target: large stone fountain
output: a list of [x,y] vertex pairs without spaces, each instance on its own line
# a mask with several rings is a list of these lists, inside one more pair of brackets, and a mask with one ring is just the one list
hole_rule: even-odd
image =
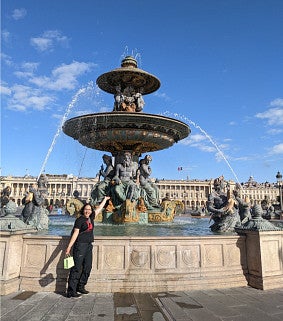
[[[88,284],[91,292],[132,292],[137,293],[200,290],[250,286],[260,289],[283,288],[283,266],[282,261],[283,231],[267,225],[261,217],[260,208],[254,208],[252,218],[237,228],[237,234],[206,236],[147,236],[96,236],[93,251],[94,266]],[[135,60],[131,57],[125,57],[120,68],[101,75],[97,80],[98,87],[115,96],[114,108],[113,112],[86,115],[68,120],[64,125],[63,131],[87,147],[108,152],[102,156],[106,167],[101,168],[98,175],[104,178],[96,184],[91,194],[92,203],[96,205],[106,193],[112,197],[100,220],[104,222],[125,223],[167,222],[173,219],[179,203],[166,199],[160,205],[158,191],[150,178],[151,170],[149,164],[151,156],[142,154],[171,147],[174,143],[188,136],[190,131],[187,125],[174,119],[143,113],[143,96],[157,90],[161,84],[157,78],[138,68]],[[67,271],[62,268],[69,237],[32,234],[13,230],[9,215],[7,215],[8,229],[0,231],[1,241],[1,254],[0,267],[1,271],[0,286],[1,296],[18,291],[49,292],[62,292],[66,290]],[[220,208],[218,198],[231,200],[228,194],[225,196],[215,185],[215,193],[209,197],[209,208],[214,211],[216,224],[218,214],[225,211],[229,219],[232,215],[229,201]],[[239,204],[245,214],[247,209],[245,202]],[[218,179],[215,183],[223,183]],[[74,203],[79,203],[77,198]]]
[[63,127],[64,133],[72,137],[86,147],[111,153],[111,156],[105,154],[103,158],[106,168],[102,166],[98,176],[103,176],[104,180],[97,183],[91,195],[93,205],[99,203],[106,194],[111,196],[111,200],[99,220],[106,222],[112,221],[118,223],[137,222],[141,223],[154,222],[167,222],[172,221],[177,210],[183,206],[181,202],[166,200],[159,204],[159,190],[150,177],[151,171],[149,164],[152,159],[150,155],[146,155],[142,159],[142,154],[166,149],[191,134],[188,125],[175,119],[143,112],[144,102],[143,96],[154,92],[160,88],[160,80],[153,75],[137,67],[137,62],[132,56],[128,56],[121,62],[121,67],[103,74],[97,78],[97,85],[104,91],[114,95],[114,107],[112,112],[90,114],[77,117],[67,120]]

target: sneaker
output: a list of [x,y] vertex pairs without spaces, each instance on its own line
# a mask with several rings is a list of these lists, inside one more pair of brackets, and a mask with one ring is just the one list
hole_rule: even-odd
[[76,298],[82,297],[80,296],[82,295],[76,292],[74,293],[67,293],[67,297],[69,298],[73,298],[71,297]]
[[87,294],[90,292],[88,291],[83,287],[84,288],[79,288],[78,287],[77,292],[80,292],[82,294]]

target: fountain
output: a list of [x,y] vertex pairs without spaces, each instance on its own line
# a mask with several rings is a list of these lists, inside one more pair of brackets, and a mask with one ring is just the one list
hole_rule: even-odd
[[[94,187],[91,193],[91,202],[95,206],[105,194],[111,195],[111,199],[102,216],[97,218],[98,222],[108,223],[139,223],[137,224],[97,224],[93,255],[95,263],[88,284],[92,292],[152,292],[200,290],[215,288],[250,286],[260,289],[270,289],[282,287],[283,281],[282,251],[283,231],[262,219],[260,208],[254,208],[250,216],[248,200],[238,201],[237,194],[232,195],[230,190],[225,194],[217,187],[209,197],[208,203],[214,222],[209,235],[190,234],[190,227],[183,228],[182,221],[177,234],[170,233],[169,227],[175,215],[182,204],[166,199],[159,204],[158,190],[150,178],[151,170],[149,165],[152,159],[147,153],[168,148],[190,134],[189,125],[172,118],[143,113],[144,102],[143,95],[150,94],[159,88],[160,82],[156,77],[138,68],[136,60],[131,57],[125,57],[120,68],[101,75],[97,80],[98,87],[115,96],[113,112],[85,115],[67,120],[62,127],[64,133],[79,141],[83,146],[111,153],[102,155],[104,164],[99,171],[99,177],[104,177]],[[66,291],[67,272],[62,267],[69,235],[73,222],[69,222],[69,229],[65,236],[47,235],[45,229],[34,234],[26,230],[16,230],[11,222],[11,215],[15,209],[11,206],[6,209],[6,230],[1,229],[2,257],[0,268],[2,272],[0,283],[2,296],[19,290],[32,291]],[[228,232],[232,227],[237,233],[225,233],[215,236],[215,232]],[[234,211],[235,199],[239,202],[239,212]],[[214,182],[223,185],[223,176]],[[150,235],[141,231],[151,229]],[[208,223],[206,218],[201,220],[204,224]],[[61,225],[57,228],[62,235]],[[218,199],[225,200],[220,205]],[[161,225],[153,223],[169,222]],[[76,211],[75,201],[72,210]],[[103,226],[103,231],[98,230]]]
[[97,84],[99,88],[106,92],[114,95],[114,107],[112,112],[90,114],[77,117],[67,120],[63,126],[63,132],[77,140],[86,147],[111,153],[112,157],[104,154],[103,159],[107,166],[105,171],[103,165],[99,173],[104,177],[104,181],[98,182],[91,194],[94,207],[106,193],[112,197],[102,216],[95,219],[103,222],[147,224],[149,222],[171,222],[176,214],[183,206],[182,202],[165,200],[159,205],[159,192],[157,186],[150,180],[151,169],[149,165],[152,159],[149,154],[142,158],[142,154],[168,148],[190,134],[190,129],[188,125],[178,120],[163,116],[145,113],[143,111],[144,103],[143,96],[155,92],[160,86],[160,79],[137,67],[137,62],[132,56],[127,56],[122,60],[121,67],[103,74],[97,78]]

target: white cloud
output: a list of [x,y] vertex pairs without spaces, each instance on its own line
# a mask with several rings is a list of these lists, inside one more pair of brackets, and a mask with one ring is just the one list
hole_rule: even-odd
[[276,145],[275,145],[271,148],[270,153],[273,154],[283,154],[283,143],[281,143]]
[[5,64],[9,66],[13,65],[13,63],[11,57],[3,53],[0,53],[1,57],[1,59]]
[[67,64],[63,64],[52,71],[51,77],[44,76],[31,78],[29,81],[39,87],[47,89],[59,91],[65,89],[70,90],[75,88],[77,84],[77,78],[83,74],[91,70],[91,68],[96,65],[94,63],[90,63],[78,62],[74,61],[74,62],[68,65]]
[[253,160],[256,158],[252,156],[241,156],[239,157],[235,157],[234,156],[233,161],[248,161]]
[[39,64],[40,63],[30,62],[25,62],[20,66],[21,70],[13,73],[19,78],[29,78],[34,77],[34,73],[36,70]]
[[198,134],[194,134],[196,135],[191,135],[187,138],[181,141],[180,143],[181,143],[185,145],[189,145],[197,143],[203,141],[207,139],[204,135]]
[[266,132],[271,135],[277,135],[282,133],[283,131],[283,129],[278,129],[272,128]]
[[216,149],[212,146],[204,145],[198,144],[200,145],[195,145],[195,147],[197,147],[202,151],[211,153],[216,151]]
[[13,73],[15,74],[14,75],[18,77],[19,78],[29,78],[33,76],[34,75],[30,72],[26,71],[17,71]]
[[[229,145],[227,144],[221,143],[223,144],[218,145],[218,148],[221,150],[225,150],[229,149]],[[226,141],[228,141],[227,139]]]
[[199,134],[194,134],[196,135],[191,135],[187,138],[181,141],[180,144],[182,144],[188,146],[194,147],[204,152],[209,152],[209,153],[217,151],[216,150],[216,148],[211,145],[207,145],[206,142],[207,142],[207,138],[205,135]]
[[1,84],[0,87],[0,91],[1,95],[10,95],[11,93],[11,89],[7,86],[5,84]]
[[169,101],[170,99],[170,97],[165,93],[157,92],[156,91],[153,95],[157,97],[166,100],[164,101]]
[[22,8],[18,9],[15,9],[12,14],[13,19],[18,20],[22,19],[26,16],[27,12],[26,9]]
[[[35,62],[25,62],[20,65],[22,66],[15,66],[18,70],[14,74],[21,79],[22,82],[9,86],[2,82],[1,90],[3,95],[8,96],[7,102],[5,108],[16,111],[25,111],[29,109],[37,110],[41,111],[51,107],[55,100],[55,95],[50,94],[50,90],[55,91],[70,90],[75,89],[78,84],[77,78],[90,70],[95,64],[93,63],[77,62],[76,61],[69,64],[63,64],[52,71],[50,76],[37,76],[36,72],[39,64]],[[9,56],[2,54],[1,56],[3,60],[8,60]],[[31,85],[23,82],[23,80],[30,83]]]
[[266,111],[265,112],[256,114],[255,117],[263,119],[266,119],[269,126],[274,126],[272,125],[278,126],[283,125],[283,108],[278,107],[276,108],[271,108]]
[[1,34],[3,41],[8,42],[8,41],[10,38],[10,32],[9,32],[6,30],[2,30]]
[[271,108],[272,107],[276,106],[279,107],[283,107],[283,100],[282,98],[278,98],[274,100],[270,103]]
[[63,46],[67,46],[68,44],[68,39],[66,36],[62,35],[60,31],[54,30],[50,30],[43,33],[42,36],[38,37],[31,38],[30,41],[31,45],[41,52],[47,51],[51,51],[53,50],[55,45],[59,44]]
[[46,109],[54,100],[54,98],[45,94],[42,94],[42,92],[31,87],[15,84],[11,89],[11,93],[12,97],[8,102],[7,108],[11,110],[20,111],[26,111],[27,109],[42,110]]
[[22,62],[22,68],[25,70],[34,72],[32,71],[36,70],[39,64],[40,63],[30,62],[24,62],[23,64]]
[[42,52],[50,49],[51,51],[53,44],[53,43],[52,39],[41,38],[37,37],[38,38],[32,38],[30,41],[32,46],[34,46],[38,51],[42,51]]
[[52,39],[57,42],[63,45],[67,45],[69,40],[68,39],[66,36],[62,35],[62,33],[57,30],[51,30],[44,32],[43,37],[46,38]]
[[[230,147],[227,143],[217,144],[210,138],[209,140],[208,136],[207,136],[200,134],[194,134],[196,135],[191,135],[187,138],[181,141],[180,143],[192,147],[196,148],[201,151],[203,152],[210,153],[214,153],[215,159],[218,162],[225,160],[226,159],[227,161],[230,157],[226,155],[225,156],[223,150],[228,150]],[[231,139],[224,139],[225,143],[231,141]],[[209,141],[209,144],[206,143]]]

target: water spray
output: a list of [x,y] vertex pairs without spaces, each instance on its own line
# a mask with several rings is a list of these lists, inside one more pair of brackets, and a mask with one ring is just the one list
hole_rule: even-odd
[[229,168],[234,176],[242,191],[243,191],[243,188],[239,181],[238,177],[237,176],[227,159],[223,152],[222,152],[218,146],[213,140],[210,135],[197,124],[191,120],[184,116],[180,115],[176,113],[173,114],[167,111],[164,114],[164,115],[173,116],[182,120],[192,125],[197,129],[201,131],[205,136],[212,144],[216,149],[220,155],[226,163]]
[[52,151],[56,143],[57,139],[62,131],[62,127],[71,111],[77,102],[80,96],[90,90],[93,90],[93,82],[91,81],[84,87],[78,90],[77,92],[68,106],[65,113],[62,118],[51,144],[49,148],[46,156],[44,161],[37,179],[38,182],[39,178],[44,171],[46,165]]

